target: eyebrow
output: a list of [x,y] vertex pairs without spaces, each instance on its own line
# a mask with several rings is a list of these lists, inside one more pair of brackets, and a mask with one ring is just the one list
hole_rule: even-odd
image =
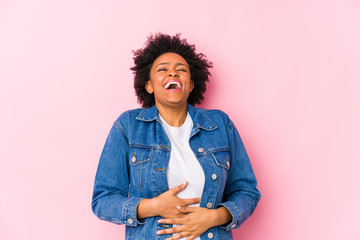
[[[154,68],[156,68],[160,65],[167,65],[170,63],[168,62],[164,62],[159,64]],[[181,65],[179,66],[183,66],[187,67],[188,66],[182,63],[177,63],[174,65],[178,66]]]

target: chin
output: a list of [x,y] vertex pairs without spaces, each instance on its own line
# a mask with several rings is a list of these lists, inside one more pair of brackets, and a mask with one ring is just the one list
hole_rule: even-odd
[[180,106],[187,105],[187,100],[180,100],[176,101],[174,100],[172,101],[167,101],[167,104],[170,106]]

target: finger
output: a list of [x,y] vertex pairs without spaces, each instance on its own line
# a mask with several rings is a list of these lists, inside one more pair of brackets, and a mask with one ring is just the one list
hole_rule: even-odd
[[174,218],[172,219],[162,219],[158,220],[158,223],[173,224],[182,225],[184,222],[185,221],[181,218]]
[[156,233],[157,235],[170,234],[181,232],[181,226],[177,226],[177,227],[170,228],[161,230],[158,230]]
[[201,199],[202,198],[191,198],[187,199],[182,199],[182,200],[181,204],[184,205],[190,205],[198,203],[200,203]]
[[165,239],[166,240],[177,240],[178,239],[183,238],[189,235],[190,234],[186,232],[182,232],[180,233],[175,235],[169,238]]
[[186,180],[185,182],[184,182],[180,185],[170,190],[172,191],[176,194],[184,190],[186,187],[188,183]]
[[198,211],[199,207],[194,207],[180,206],[175,207],[177,208],[177,210],[183,213],[189,213],[196,212],[197,209]]
[[193,240],[197,237],[195,237],[192,235],[187,238],[185,239],[188,240]]

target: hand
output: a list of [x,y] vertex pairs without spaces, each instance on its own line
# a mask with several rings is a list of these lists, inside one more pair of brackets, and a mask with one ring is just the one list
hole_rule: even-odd
[[163,193],[154,199],[156,202],[156,208],[158,212],[158,216],[159,215],[164,218],[180,218],[186,216],[186,212],[179,211],[176,207],[179,206],[185,207],[192,204],[198,203],[200,202],[200,198],[196,198],[182,199],[178,197],[177,198],[177,194],[184,190],[187,186],[188,182],[184,182],[184,183],[178,186]]
[[186,215],[180,218],[162,219],[158,220],[159,223],[174,224],[181,225],[175,227],[158,231],[157,234],[161,235],[164,234],[168,234],[179,233],[165,240],[174,240],[182,238],[187,236],[186,240],[192,240],[199,236],[205,232],[210,228],[216,226],[216,210],[199,207],[182,207],[178,206],[177,210]]
[[154,198],[150,199],[145,199],[141,200],[138,206],[137,211],[137,215],[138,219],[143,219],[148,217],[159,216],[166,218],[178,218],[186,216],[186,214],[176,209],[176,206],[186,206],[200,202],[200,198],[180,199],[182,198],[177,197],[177,194],[184,190],[187,186],[187,182],[184,183],[174,188],[169,190]]

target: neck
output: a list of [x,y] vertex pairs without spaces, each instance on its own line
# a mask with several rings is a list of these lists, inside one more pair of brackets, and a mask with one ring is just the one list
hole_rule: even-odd
[[179,127],[185,122],[187,114],[187,104],[181,107],[165,107],[160,105],[156,105],[158,109],[159,113],[164,120],[171,126],[175,127]]

